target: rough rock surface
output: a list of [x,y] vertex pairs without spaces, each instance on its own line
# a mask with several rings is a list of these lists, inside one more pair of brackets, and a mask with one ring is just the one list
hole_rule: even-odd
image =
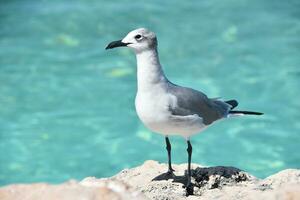
[[75,181],[71,181],[58,185],[51,185],[42,183],[25,185],[21,184],[11,185],[0,188],[0,200],[36,200],[40,199],[47,200],[101,200],[140,200],[144,199],[163,200],[180,200],[185,199],[189,200],[200,199],[259,199],[274,199],[293,200],[300,199],[300,170],[290,169],[282,171],[265,179],[261,180],[251,175],[236,168],[230,167],[203,167],[193,164],[193,175],[194,195],[186,197],[184,185],[186,179],[184,175],[186,171],[186,164],[174,165],[175,172],[173,177],[168,176],[164,173],[167,168],[167,164],[160,164],[155,161],[146,161],[143,165],[130,169],[126,169],[111,178],[107,178],[97,179],[93,177],[89,177],[79,182]]
[[116,180],[98,179],[94,182],[94,178],[89,178],[84,181],[79,182],[75,181],[70,181],[62,184],[56,185],[51,185],[43,183],[31,184],[16,184],[3,187],[0,190],[0,200],[142,200],[146,198],[142,193],[130,187],[126,184]]

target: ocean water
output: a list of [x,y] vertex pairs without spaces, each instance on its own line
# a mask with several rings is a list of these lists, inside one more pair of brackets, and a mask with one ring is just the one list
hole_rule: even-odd
[[[202,133],[192,138],[193,150],[193,162],[211,166],[221,165],[238,167],[262,178],[285,168],[300,168],[300,91],[300,4],[298,0],[281,1],[277,0],[253,0],[153,1],[56,0],[50,1],[19,0],[9,1],[1,0],[0,5],[0,185],[13,183],[44,182],[58,183],[71,179],[81,179],[87,176],[105,177],[113,175],[124,168],[136,166],[150,159],[166,162],[167,158],[163,136],[148,131],[139,121],[135,112],[134,103],[136,88],[136,69],[135,56],[130,50],[123,48],[107,51],[103,50],[110,41],[120,39],[133,29],[141,27],[146,27],[156,32],[159,42],[160,59],[168,78],[175,83],[201,90],[211,97],[240,100],[239,109],[265,112],[263,116],[249,116],[220,121]],[[187,161],[186,144],[183,138],[171,137],[173,159],[175,163],[183,163]]]

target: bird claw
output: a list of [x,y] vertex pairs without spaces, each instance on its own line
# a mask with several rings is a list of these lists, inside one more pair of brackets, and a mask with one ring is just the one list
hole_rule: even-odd
[[155,181],[159,181],[164,180],[174,179],[175,175],[174,175],[173,171],[168,170],[166,173],[161,174],[153,179],[151,180]]
[[173,178],[174,178],[175,175],[174,175],[173,171],[176,171],[172,169],[169,169],[165,174],[166,181],[167,180]]

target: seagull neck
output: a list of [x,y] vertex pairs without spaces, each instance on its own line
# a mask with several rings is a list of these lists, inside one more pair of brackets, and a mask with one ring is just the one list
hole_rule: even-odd
[[163,84],[167,82],[167,78],[165,76],[159,61],[158,53],[156,48],[152,49],[146,50],[145,51],[139,52],[136,54],[137,62],[137,71],[138,91],[140,91],[144,90],[148,91],[155,85],[161,86]]

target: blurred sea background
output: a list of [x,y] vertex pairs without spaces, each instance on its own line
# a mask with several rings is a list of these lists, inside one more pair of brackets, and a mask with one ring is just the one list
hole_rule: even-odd
[[[178,84],[201,90],[210,97],[235,98],[239,100],[239,109],[265,112],[264,116],[249,116],[220,121],[202,133],[193,137],[192,142],[194,148],[192,161],[203,165],[214,166],[221,165],[238,167],[262,178],[283,169],[300,167],[300,91],[300,0],[233,0],[151,1],[57,0],[48,1],[44,0],[0,0],[0,185],[18,182],[46,182],[57,183],[72,179],[81,179],[87,176],[105,177],[113,175],[123,169],[140,165],[146,160],[152,159],[162,162],[167,161],[164,139],[161,135],[152,133],[143,126],[135,113],[134,102],[136,90],[136,63],[134,54],[128,49],[122,48],[111,51],[104,51],[105,46],[111,41],[123,38],[130,30],[145,26],[158,34],[160,60],[169,79]],[[177,163],[187,162],[186,143],[181,137],[171,137],[173,161]]]

